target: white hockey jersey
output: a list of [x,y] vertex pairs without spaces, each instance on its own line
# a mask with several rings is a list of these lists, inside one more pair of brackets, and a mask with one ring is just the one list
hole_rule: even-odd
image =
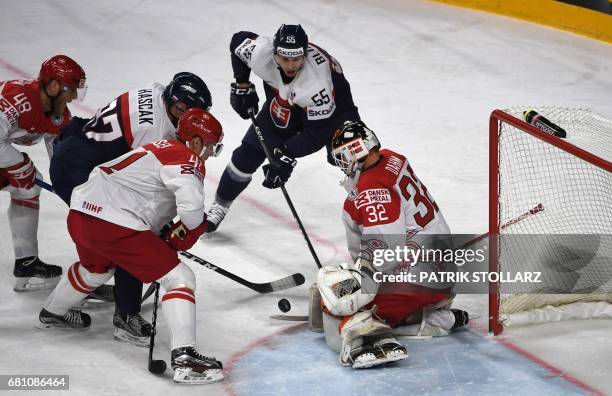
[[203,182],[205,174],[204,164],[191,150],[176,140],[160,140],[129,152],[113,160],[96,167],[92,172],[87,182],[73,189],[70,208],[121,226],[136,230],[151,230],[157,233],[178,214],[181,220],[188,229],[194,229],[203,222],[205,212]]
[[[377,164],[357,175],[356,186],[344,202],[343,218],[349,251],[353,260],[363,256],[371,261],[375,249],[400,249],[409,244],[418,249],[423,242],[440,235],[448,236],[451,232],[437,205],[423,183],[417,177],[405,157],[390,150],[380,150],[381,159]],[[405,263],[390,260],[374,270],[389,273],[397,272],[398,266]],[[445,288],[449,285],[441,285],[435,288]],[[405,266],[399,270],[406,270]],[[436,285],[426,285],[431,287]]]
[[312,44],[309,44],[304,65],[295,77],[288,84],[284,83],[273,58],[273,44],[271,39],[260,35],[257,39],[246,38],[233,52],[256,74],[267,84],[275,90],[276,96],[273,100],[269,109],[273,121],[278,128],[286,128],[290,121],[291,109],[294,105],[299,107],[305,111],[307,120],[323,120],[331,117],[336,109],[336,94],[331,69],[339,73],[343,73],[339,63],[331,56]]
[[165,87],[158,83],[153,83],[143,88],[131,90],[122,94],[105,106],[97,110],[95,116],[90,119],[81,130],[82,134],[93,143],[97,143],[104,146],[105,151],[111,152],[116,156],[120,155],[131,149],[139,147],[149,143],[164,139],[175,139],[176,128],[172,123],[167,113],[165,103],[162,96]]

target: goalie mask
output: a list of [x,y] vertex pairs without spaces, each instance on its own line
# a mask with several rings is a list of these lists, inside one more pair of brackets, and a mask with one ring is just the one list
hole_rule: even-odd
[[357,170],[361,168],[362,162],[372,149],[380,148],[380,143],[373,131],[368,128],[362,121],[345,121],[344,125],[336,131],[332,139],[332,154],[335,165],[339,167],[347,176],[353,176]]

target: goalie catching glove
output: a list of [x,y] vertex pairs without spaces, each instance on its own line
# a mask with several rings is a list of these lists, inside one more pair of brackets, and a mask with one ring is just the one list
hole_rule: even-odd
[[191,230],[190,230],[180,221],[179,221],[168,228],[162,237],[172,248],[178,251],[185,251],[190,249],[196,242],[202,234],[206,231],[207,225],[206,221],[205,221],[197,227]]
[[353,314],[366,305],[373,301],[376,295],[375,293],[368,294],[362,290],[362,280],[361,267],[359,261],[354,265],[344,263],[339,266],[325,266],[318,271],[317,284],[324,304],[331,314],[339,316],[348,316]]

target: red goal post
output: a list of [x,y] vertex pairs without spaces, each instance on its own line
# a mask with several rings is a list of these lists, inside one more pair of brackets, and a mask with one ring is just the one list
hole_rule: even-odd
[[[489,272],[504,271],[505,259],[500,253],[502,240],[499,236],[508,232],[504,226],[509,219],[540,205],[544,205],[541,213],[513,225],[511,233],[522,234],[612,234],[612,140],[612,122],[587,110],[580,109],[538,108],[537,111],[568,131],[567,140],[551,135],[520,119],[520,110],[495,110],[491,113],[489,127]],[[502,304],[516,297],[511,290],[501,290],[505,286],[498,283],[489,283],[489,328],[495,335],[502,332]],[[536,309],[549,305],[560,305],[573,302],[573,298],[551,299],[544,295],[533,295],[521,294],[519,310]],[[587,184],[572,186],[576,183],[592,183],[596,200],[587,203],[586,214],[580,212],[585,197],[584,188]],[[612,301],[612,294],[594,294],[583,298],[577,295],[576,301]],[[606,245],[602,249],[612,257],[612,247]],[[568,217],[566,203],[574,208]],[[609,263],[609,270],[612,275],[612,263]],[[580,146],[572,144],[576,140]]]

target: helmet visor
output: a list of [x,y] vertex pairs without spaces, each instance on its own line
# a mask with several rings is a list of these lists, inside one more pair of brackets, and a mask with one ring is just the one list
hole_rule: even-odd
[[86,79],[84,78],[83,78],[79,80],[78,85],[77,87],[67,85],[63,85],[62,90],[62,91],[66,92],[67,91],[71,91],[75,93],[76,95],[76,100],[80,102],[83,101],[86,95],[87,91]]

